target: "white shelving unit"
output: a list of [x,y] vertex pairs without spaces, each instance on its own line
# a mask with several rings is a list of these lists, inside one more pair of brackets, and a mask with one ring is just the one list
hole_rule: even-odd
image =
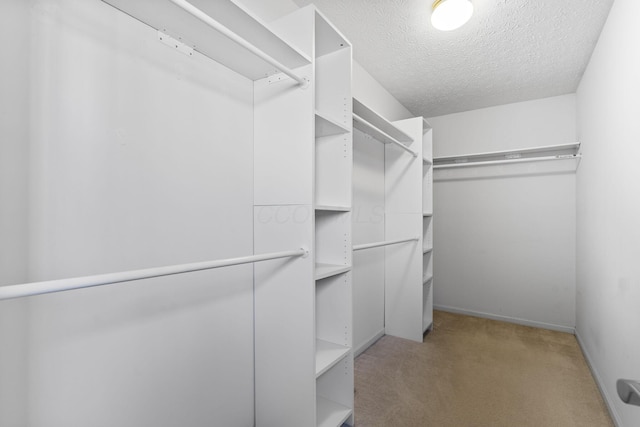
[[[254,81],[281,72],[276,68],[259,56],[244,48],[224,34],[213,29],[207,24],[183,9],[170,0],[102,0],[105,2],[189,47]],[[212,2],[205,0],[190,0],[189,3],[203,12],[228,30],[288,68],[295,69],[310,63],[311,58],[275,34],[271,28],[243,6],[232,0],[227,0]]]
[[[395,245],[384,246],[384,333],[422,342],[423,293],[422,278],[422,254],[423,236],[422,230],[423,208],[422,196],[423,192],[422,178],[423,166],[422,143],[422,117],[395,122],[391,122],[359,100],[354,98],[353,105],[354,114],[353,119],[354,127],[371,138],[372,143],[384,143],[384,217],[384,241],[391,241],[416,238],[417,239]],[[369,242],[358,242],[357,248],[367,247]]]
[[433,229],[434,222],[433,215],[433,156],[432,152],[433,140],[433,131],[426,120],[423,123],[422,149],[423,161],[423,192],[422,196],[423,206],[423,221],[422,219],[423,244],[423,333],[432,328],[433,324]]
[[352,50],[350,42],[311,4],[275,22],[278,33],[288,36],[313,62],[314,127],[313,162],[308,168],[313,179],[312,192],[314,251],[314,331],[315,349],[314,390],[315,418],[313,423],[298,424],[334,427],[354,424],[353,401],[354,382],[352,341],[351,214],[352,199],[351,182],[352,177],[351,74]]

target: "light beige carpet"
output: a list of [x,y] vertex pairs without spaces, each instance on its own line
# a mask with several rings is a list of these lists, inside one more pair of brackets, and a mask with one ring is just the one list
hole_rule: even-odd
[[423,344],[389,336],[384,337],[357,358],[355,364],[355,414],[357,427],[391,426],[398,427],[426,426],[443,427],[569,427],[614,426],[574,336],[569,334],[442,312],[434,312],[434,330],[426,335]]

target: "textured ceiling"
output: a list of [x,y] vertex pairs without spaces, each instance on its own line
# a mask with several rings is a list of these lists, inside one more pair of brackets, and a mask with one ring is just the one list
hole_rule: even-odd
[[575,92],[614,0],[473,0],[475,11],[470,21],[460,29],[449,32],[436,31],[429,23],[432,0],[293,0],[301,6],[314,2],[354,45],[354,57],[362,66],[415,115],[429,117],[503,104]]

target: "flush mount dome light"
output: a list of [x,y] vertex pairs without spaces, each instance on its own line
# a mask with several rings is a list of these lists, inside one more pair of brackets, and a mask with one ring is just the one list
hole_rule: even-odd
[[470,0],[435,0],[432,6],[431,24],[437,29],[443,31],[448,31],[456,29],[465,24],[471,17],[473,13],[473,5]]

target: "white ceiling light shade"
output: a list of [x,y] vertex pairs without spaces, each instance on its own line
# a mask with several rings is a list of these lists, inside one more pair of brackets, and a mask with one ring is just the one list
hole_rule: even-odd
[[471,17],[473,13],[473,5],[471,0],[435,0],[432,6],[431,24],[437,29],[443,31],[448,31],[456,29],[465,24]]

